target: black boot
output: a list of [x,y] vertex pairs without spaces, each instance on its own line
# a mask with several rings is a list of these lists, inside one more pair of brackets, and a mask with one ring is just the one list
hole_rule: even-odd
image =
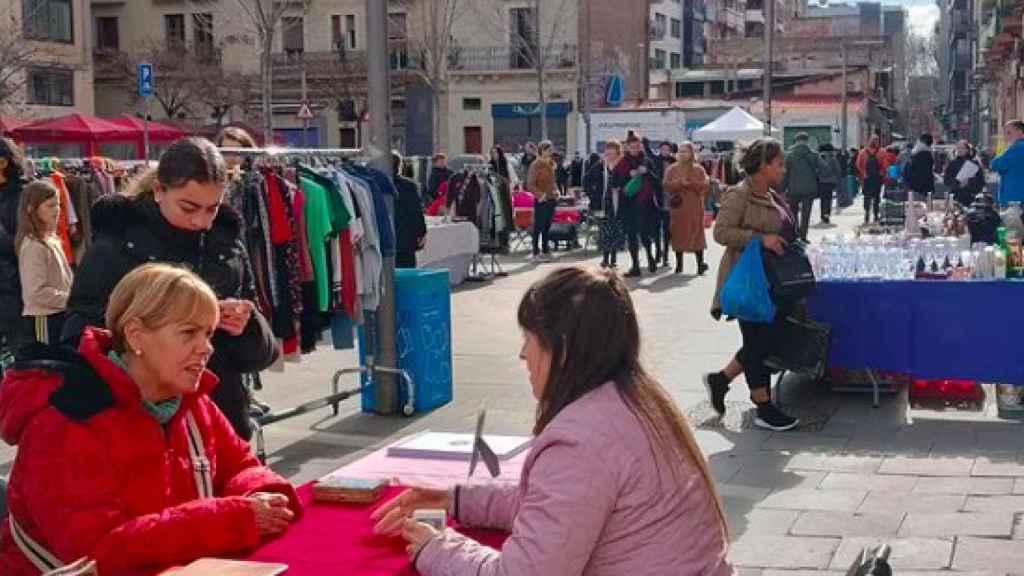
[[699,251],[696,253],[696,257],[698,268],[698,275],[702,276],[706,273],[709,268],[704,261],[704,255],[703,251]]
[[609,259],[609,255],[608,251],[603,253],[603,258],[601,264],[601,268],[608,268],[610,265]]
[[681,274],[683,269],[683,255],[680,251],[675,253],[676,261],[675,274]]

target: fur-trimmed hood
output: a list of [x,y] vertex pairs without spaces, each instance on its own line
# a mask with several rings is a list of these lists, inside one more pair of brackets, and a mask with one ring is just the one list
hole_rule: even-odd
[[[135,199],[116,194],[102,197],[93,204],[91,211],[92,226],[96,234],[124,235],[131,226],[140,224],[146,226],[157,223],[170,227],[160,214],[156,203],[151,199]],[[214,221],[212,231],[221,231],[230,237],[239,237],[242,230],[242,221],[237,212],[229,205],[225,203],[220,208]],[[200,234],[174,229],[170,229],[183,235]]]

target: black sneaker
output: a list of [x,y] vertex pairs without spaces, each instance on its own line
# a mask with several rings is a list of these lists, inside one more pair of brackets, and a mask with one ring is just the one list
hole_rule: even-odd
[[708,373],[703,376],[703,382],[707,391],[712,407],[720,416],[724,416],[726,411],[725,397],[729,389],[729,382],[725,375],[720,372]]
[[799,420],[788,415],[783,412],[771,402],[765,402],[767,403],[757,404],[757,415],[754,422],[755,426],[764,429],[776,431],[787,431],[799,426]]
[[642,273],[639,267],[634,267],[628,272],[623,277],[630,278],[637,278],[642,277]]

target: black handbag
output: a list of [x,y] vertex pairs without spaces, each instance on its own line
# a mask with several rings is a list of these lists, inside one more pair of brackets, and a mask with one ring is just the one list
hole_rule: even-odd
[[812,267],[802,244],[793,243],[786,246],[781,256],[769,251],[765,251],[764,258],[765,273],[770,286],[770,292],[773,299],[777,302],[796,302],[809,296],[813,290],[816,282]]

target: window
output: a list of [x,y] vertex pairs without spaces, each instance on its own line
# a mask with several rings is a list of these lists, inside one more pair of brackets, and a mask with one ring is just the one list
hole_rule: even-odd
[[531,55],[538,52],[538,38],[534,26],[534,9],[529,7],[518,7],[509,9],[510,24],[511,67],[516,69],[533,68]]
[[725,94],[725,82],[717,80],[709,82],[712,95],[720,95]]
[[286,17],[282,19],[282,48],[286,55],[292,58],[296,58],[300,57],[304,51],[304,19],[301,17]]
[[355,15],[345,15],[346,30],[348,43],[347,48],[355,50],[357,43],[356,26]]
[[95,21],[96,27],[96,49],[106,51],[119,51],[119,21],[118,17],[97,17]]
[[394,13],[389,15],[388,20],[388,36],[389,40],[407,40],[407,15],[404,13]]
[[164,16],[165,36],[168,48],[182,48],[185,44],[185,23],[183,14],[168,14]]
[[667,19],[666,15],[660,13],[655,15],[655,23],[657,28],[664,31],[667,27]]
[[463,98],[463,102],[462,104],[463,110],[472,111],[477,111],[482,109],[482,102],[481,98]]
[[680,53],[670,53],[670,69],[678,69],[682,67],[682,59]]
[[23,18],[25,35],[33,39],[67,43],[74,43],[73,25],[72,0],[23,0]]
[[69,70],[51,69],[29,69],[28,74],[29,98],[31,104],[53,106],[74,106],[74,89],[73,72]]
[[670,33],[672,38],[681,38],[682,34],[681,32],[682,28],[682,24],[681,20],[672,17],[671,22],[671,28]]
[[704,85],[700,82],[677,82],[675,86],[675,96],[680,98],[687,97],[703,97],[704,93]]
[[656,69],[664,69],[666,66],[666,51],[660,49],[656,49],[655,54],[653,68]]
[[341,24],[341,15],[331,15],[331,31],[332,47],[336,50],[341,50],[345,49],[343,32]]
[[193,39],[196,58],[202,62],[212,62],[215,58],[215,52],[213,26],[213,13],[197,13],[193,15]]

